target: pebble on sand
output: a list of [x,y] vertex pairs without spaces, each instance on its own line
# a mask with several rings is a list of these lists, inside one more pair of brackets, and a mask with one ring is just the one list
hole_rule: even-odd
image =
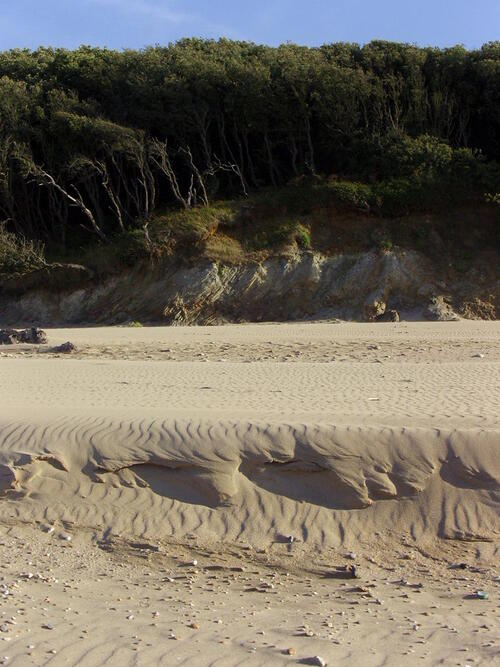
[[318,667],[326,667],[327,663],[322,657],[318,656],[315,656],[305,661],[305,665],[306,664]]

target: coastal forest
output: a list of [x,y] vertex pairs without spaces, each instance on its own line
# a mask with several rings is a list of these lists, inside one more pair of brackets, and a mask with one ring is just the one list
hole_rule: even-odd
[[347,210],[371,219],[398,220],[402,226],[407,216],[475,206],[497,215],[500,187],[500,41],[470,52],[461,46],[441,49],[378,41],[363,45],[340,43],[311,48],[286,43],[278,48],[227,40],[185,39],[169,46],[119,51],[101,48],[14,50],[0,53],[0,272],[17,271],[43,261],[45,251],[58,258],[77,258],[89,248],[112,248],[125,259],[149,252],[201,245],[219,224],[235,230],[254,248],[285,242],[292,235],[300,247],[310,246],[309,214],[313,210],[327,211],[325,221],[335,219],[334,211]]

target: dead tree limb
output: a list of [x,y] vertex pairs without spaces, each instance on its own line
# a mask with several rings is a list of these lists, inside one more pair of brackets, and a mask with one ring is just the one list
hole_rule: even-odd
[[98,235],[101,240],[108,241],[106,236],[97,222],[91,210],[86,206],[80,193],[74,184],[70,186],[76,195],[72,195],[68,190],[64,188],[55,180],[53,176],[38,165],[33,164],[30,171],[34,178],[40,186],[48,186],[53,188],[69,201],[69,205],[79,209],[88,220],[92,231]]

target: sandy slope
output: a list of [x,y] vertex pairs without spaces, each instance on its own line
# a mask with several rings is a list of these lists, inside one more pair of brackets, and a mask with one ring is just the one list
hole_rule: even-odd
[[[0,605],[6,622],[0,632],[11,664],[256,664],[299,664],[319,654],[331,664],[493,664],[498,652],[494,633],[500,583],[495,571],[500,533],[500,325],[496,323],[455,322],[434,324],[363,325],[355,324],[247,325],[216,328],[80,329],[49,331],[49,346],[33,349],[3,348],[0,363],[0,521],[6,536],[0,544],[6,587]],[[49,347],[67,340],[77,344],[76,358],[55,358]],[[356,562],[361,578],[348,580],[342,568]],[[489,601],[473,600],[475,590],[487,588]],[[53,631],[42,628],[45,616],[57,619]],[[42,569],[44,578],[22,576]],[[89,586],[89,576],[101,579]]]

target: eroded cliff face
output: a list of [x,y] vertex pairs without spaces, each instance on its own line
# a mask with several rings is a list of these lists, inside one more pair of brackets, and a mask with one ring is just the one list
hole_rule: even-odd
[[171,324],[214,324],[224,321],[253,321],[290,320],[311,317],[336,317],[344,319],[370,320],[396,309],[404,317],[441,320],[462,317],[493,319],[498,317],[500,298],[500,282],[478,274],[451,284],[444,274],[426,256],[414,251],[397,250],[392,252],[371,252],[330,256],[309,252],[299,252],[291,256],[270,258],[262,262],[234,265],[205,260],[190,265],[167,260],[155,266],[142,266],[98,282],[82,267],[60,267],[45,271],[51,278],[12,281],[0,287],[0,320],[5,323],[34,322],[39,324],[118,323],[133,320]]

